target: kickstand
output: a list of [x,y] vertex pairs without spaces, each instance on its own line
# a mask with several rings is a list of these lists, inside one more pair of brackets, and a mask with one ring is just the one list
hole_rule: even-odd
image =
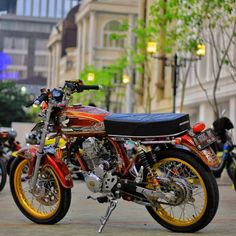
[[109,200],[109,204],[110,203],[107,209],[105,216],[102,216],[100,219],[101,225],[98,231],[98,233],[101,233],[107,222],[111,214],[116,207],[118,202],[119,201],[113,200]]

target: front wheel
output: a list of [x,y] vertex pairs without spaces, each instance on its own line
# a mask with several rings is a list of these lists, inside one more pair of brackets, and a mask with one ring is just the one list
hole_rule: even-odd
[[3,189],[6,183],[7,174],[6,169],[5,163],[1,158],[0,156],[0,191]]
[[[194,232],[203,228],[209,224],[215,215],[218,207],[219,197],[218,187],[216,181],[209,168],[204,166],[189,153],[176,150],[168,150],[157,153],[157,158],[158,162],[152,167],[153,171],[160,177],[160,188],[172,201],[159,201],[156,207],[146,207],[151,216],[160,224],[166,228],[176,232]],[[158,188],[153,186],[149,172],[146,176],[147,188]],[[172,180],[167,184],[166,179]]]
[[28,172],[29,168],[27,159],[17,158],[13,161],[11,166],[10,179],[10,186],[13,197],[16,204],[23,214],[32,221],[36,223],[43,224],[53,224],[58,222],[64,217],[68,210],[70,205],[71,199],[71,189],[67,189],[62,186],[59,181],[53,169],[49,166],[42,166],[39,172],[35,190],[32,193],[30,190],[30,179],[27,172]]

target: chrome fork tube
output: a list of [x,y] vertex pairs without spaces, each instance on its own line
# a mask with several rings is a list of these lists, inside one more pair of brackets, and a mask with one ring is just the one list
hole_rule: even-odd
[[30,189],[32,192],[35,188],[37,180],[39,167],[40,167],[41,161],[43,155],[43,151],[45,143],[46,136],[48,132],[48,127],[51,114],[53,105],[49,102],[48,108],[47,110],[46,117],[44,125],[42,132],[41,140],[40,141],[40,145],[38,151],[36,155],[36,160],[35,167],[33,173],[33,174],[30,185]]

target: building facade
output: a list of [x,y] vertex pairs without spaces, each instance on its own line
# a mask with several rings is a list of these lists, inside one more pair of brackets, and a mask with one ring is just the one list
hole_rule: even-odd
[[10,58],[10,62],[5,69],[0,71],[0,76],[1,80],[8,79],[16,80],[18,85],[23,88],[23,91],[37,94],[42,86],[46,86],[46,82],[48,75],[48,54],[47,43],[49,35],[53,27],[68,11],[72,7],[80,1],[66,0],[17,0],[15,1],[7,1],[5,5],[2,3],[0,10],[0,52],[6,55]]
[[22,16],[29,16],[34,17],[49,18],[60,19],[64,18],[71,8],[78,4],[79,0],[17,0],[17,3],[16,14]]
[[[216,67],[216,59],[214,55],[211,51],[212,50],[208,45],[206,49],[206,56],[197,65],[197,70],[199,78],[197,78],[192,66],[187,82],[185,93],[185,98],[184,103],[185,111],[189,113],[193,122],[204,121],[209,127],[215,119],[215,115],[210,103],[214,102],[213,101],[213,91],[216,81],[214,75],[214,71]],[[223,116],[227,116],[231,120],[233,124],[236,124],[236,75],[231,72],[229,68],[223,67],[219,81],[217,86],[216,95],[219,110],[219,114]],[[177,104],[180,104],[181,94],[181,87],[179,88],[177,99]],[[230,51],[235,53],[236,49],[236,46],[232,44]],[[232,58],[232,62],[235,63],[236,59],[235,55],[231,55],[235,58]],[[219,43],[218,45],[219,49],[221,47]],[[235,130],[233,135],[236,135]]]
[[[216,117],[210,104],[213,100],[213,91],[215,83],[214,73],[216,72],[217,65],[216,54],[210,45],[206,44],[206,56],[201,59],[200,61],[192,63],[188,75],[184,98],[184,108],[183,112],[190,114],[191,123],[202,121],[204,121],[209,128]],[[217,88],[216,92],[216,96],[219,107],[220,114],[229,117],[233,124],[236,125],[236,74],[229,69],[229,67],[223,66]],[[171,79],[171,68],[165,68],[166,72],[165,82],[162,93],[162,99],[158,98],[158,92],[152,106],[152,112],[161,112],[172,111],[173,97],[173,85]],[[147,21],[149,16],[149,10],[153,0],[139,0],[139,16]],[[152,69],[152,81],[153,87],[158,84],[158,80],[160,69],[157,62],[153,62]],[[217,35],[217,44],[216,48],[219,50],[228,41],[227,37],[223,38],[219,31],[213,33]],[[235,54],[236,48],[235,43],[232,43],[228,55],[235,68],[236,57]],[[177,88],[176,105],[176,111],[178,112],[180,107],[182,91],[181,83]],[[180,67],[180,78],[184,76],[189,64],[187,63],[186,67]],[[233,134],[236,139],[236,129],[234,129]],[[210,37],[206,39],[210,43]],[[197,71],[198,76],[195,75]]]
[[[132,0],[128,1],[124,0],[82,0],[77,12],[74,16],[74,23],[76,26],[76,44],[69,44],[65,51],[65,54],[62,53],[64,45],[63,35],[65,24],[73,26],[73,22],[68,22],[67,19],[63,22],[59,22],[56,29],[55,27],[50,36],[48,46],[50,52],[49,61],[49,74],[48,87],[54,87],[63,86],[65,79],[78,79],[81,73],[87,65],[92,65],[98,68],[103,68],[108,66],[113,63],[125,53],[125,47],[132,47],[132,31],[127,32],[127,36],[126,39],[113,40],[110,39],[112,34],[123,34],[125,33],[120,31],[120,27],[124,21],[128,22],[131,27],[134,25],[138,14],[138,0]],[[122,105],[120,105],[118,110],[121,110]]]

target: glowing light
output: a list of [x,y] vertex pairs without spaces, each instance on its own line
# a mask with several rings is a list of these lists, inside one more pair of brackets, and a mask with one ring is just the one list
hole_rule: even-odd
[[21,87],[21,92],[24,94],[26,92],[27,88],[24,86]]
[[205,45],[203,44],[198,44],[197,47],[196,51],[196,55],[200,57],[205,56],[206,50]]
[[1,72],[0,70],[0,80],[8,80],[6,79],[17,80],[19,77],[19,72]]
[[93,73],[88,73],[88,78],[87,76],[88,81],[92,81],[90,82],[94,81],[95,77],[95,74]]
[[147,52],[153,54],[157,52],[157,43],[155,42],[148,42],[147,47]]
[[12,60],[11,59],[6,53],[2,52],[0,52],[0,70],[4,70],[7,69],[8,66],[12,64]]
[[130,82],[130,78],[129,75],[124,74],[123,77],[122,81],[123,81],[124,84],[128,84]]

